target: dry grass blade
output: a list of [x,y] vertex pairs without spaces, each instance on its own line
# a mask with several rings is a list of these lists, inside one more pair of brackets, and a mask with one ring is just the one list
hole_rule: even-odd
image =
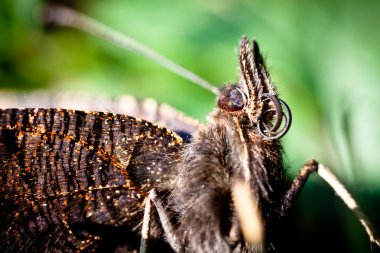
[[336,193],[352,211],[357,217],[362,225],[365,229],[371,241],[379,246],[380,246],[380,240],[376,230],[367,217],[362,211],[357,203],[348,191],[343,185],[329,169],[320,163],[318,166],[318,173],[320,177],[321,177],[333,188]]

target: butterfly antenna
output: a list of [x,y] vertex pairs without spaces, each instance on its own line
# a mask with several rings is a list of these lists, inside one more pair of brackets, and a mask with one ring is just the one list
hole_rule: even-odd
[[63,26],[72,27],[113,43],[116,45],[137,53],[156,62],[160,65],[182,77],[191,81],[209,91],[217,95],[218,95],[220,90],[202,78],[196,75],[188,70],[140,43],[137,41],[110,28],[83,14],[69,8],[57,5],[48,5],[46,8],[46,22]]

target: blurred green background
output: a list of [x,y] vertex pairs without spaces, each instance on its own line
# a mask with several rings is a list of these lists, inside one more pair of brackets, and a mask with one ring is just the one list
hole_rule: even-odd
[[[380,166],[379,162],[380,116],[380,2],[375,0],[369,1],[324,0],[316,1],[263,1],[233,0],[223,1],[210,0],[176,1],[172,0],[154,1],[98,1],[77,2],[75,8],[152,48],[217,85],[238,80],[237,50],[239,41],[242,35],[257,39],[274,81],[283,99],[288,103],[292,110],[294,119],[290,132],[283,138],[289,175],[293,176],[308,158],[315,158],[327,165],[336,173],[354,194],[376,226],[380,230]],[[140,98],[152,97],[160,102],[169,104],[205,122],[207,115],[215,105],[215,98],[212,94],[173,74],[154,63],[133,53],[121,49],[107,42],[69,28],[46,31],[40,19],[43,1],[0,0],[0,89],[27,91],[38,89],[48,90],[83,91],[93,95],[106,94],[113,96],[127,93]],[[359,223],[322,180],[314,176],[306,187],[290,216],[290,228],[284,228],[284,247],[288,250],[314,252],[371,252],[370,242]]]

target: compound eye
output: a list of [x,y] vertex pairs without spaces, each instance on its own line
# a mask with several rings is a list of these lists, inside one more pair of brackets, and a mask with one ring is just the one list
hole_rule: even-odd
[[229,85],[231,86],[227,86],[221,90],[221,91],[218,98],[218,107],[224,110],[231,112],[239,111],[241,110],[245,107],[247,99],[245,94],[235,85]]

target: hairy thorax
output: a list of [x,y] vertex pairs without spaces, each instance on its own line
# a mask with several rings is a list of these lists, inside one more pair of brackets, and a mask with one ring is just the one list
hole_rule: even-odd
[[[212,119],[206,127],[198,132],[191,143],[186,145],[183,152],[181,161],[178,166],[178,174],[172,187],[170,203],[173,210],[179,215],[177,222],[179,234],[183,244],[188,246],[190,252],[229,252],[234,249],[238,252],[256,252],[261,246],[249,246],[244,243],[239,230],[235,232],[238,222],[233,205],[231,188],[239,180],[244,180],[248,182],[259,207],[263,209],[261,213],[267,214],[269,209],[273,208],[278,199],[283,193],[284,186],[279,187],[284,178],[280,143],[276,140],[264,140],[255,132],[253,127],[246,126],[241,129],[241,124],[245,123],[245,119],[225,117],[222,111],[217,111],[212,115]],[[267,217],[263,217],[264,223]]]

